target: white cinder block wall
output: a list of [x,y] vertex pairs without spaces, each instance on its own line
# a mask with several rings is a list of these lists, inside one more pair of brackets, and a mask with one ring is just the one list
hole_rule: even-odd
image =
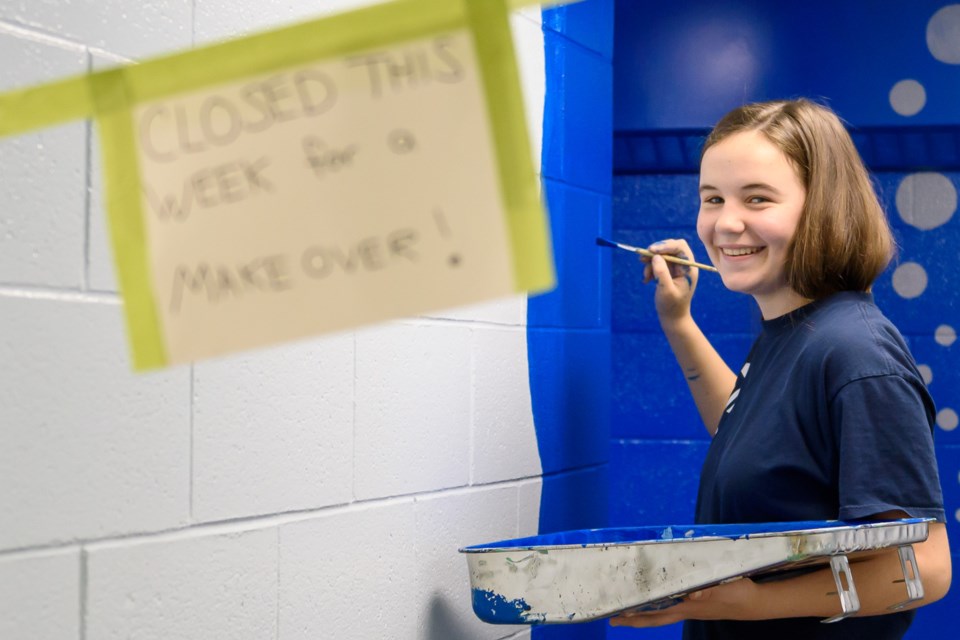
[[[461,640],[530,637],[526,629],[483,625],[472,616],[465,562],[455,551],[459,546],[537,532],[541,475],[527,377],[524,298],[520,297],[150,374],[132,375],[104,220],[101,173],[95,133],[89,123],[77,122],[0,142],[0,637],[4,640],[155,640],[386,639]],[[0,92],[366,4],[372,0],[166,0],[144,3],[127,0],[0,0]],[[540,12],[526,11],[512,18],[536,152],[539,157],[544,82]]]

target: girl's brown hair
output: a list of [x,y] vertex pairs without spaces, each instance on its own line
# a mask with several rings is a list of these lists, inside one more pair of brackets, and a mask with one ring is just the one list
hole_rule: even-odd
[[713,128],[704,145],[703,152],[729,136],[743,131],[759,131],[781,150],[793,165],[805,189],[805,200],[796,232],[787,253],[786,264],[787,283],[798,293],[807,298],[818,299],[840,291],[867,291],[893,257],[895,246],[888,222],[861,158],[840,119],[828,108],[806,99],[748,104],[731,111]]

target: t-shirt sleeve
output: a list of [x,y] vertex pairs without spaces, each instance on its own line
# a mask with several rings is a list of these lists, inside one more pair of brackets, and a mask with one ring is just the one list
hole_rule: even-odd
[[913,517],[931,517],[945,523],[945,517],[934,449],[931,422],[932,405],[925,403],[925,392],[900,375],[891,374],[861,378],[846,384],[834,397],[830,406],[832,422],[838,431],[839,453],[839,494],[841,519],[858,519],[893,510],[901,510]]

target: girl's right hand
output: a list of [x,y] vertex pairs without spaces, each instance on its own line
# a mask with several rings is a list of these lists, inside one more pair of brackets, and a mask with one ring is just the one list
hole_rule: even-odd
[[682,239],[668,239],[650,245],[647,249],[657,255],[652,257],[640,256],[640,260],[645,264],[644,273],[644,284],[656,279],[655,307],[661,324],[665,329],[671,324],[690,315],[691,300],[697,285],[699,269],[666,261],[659,255],[671,255],[694,261],[694,255],[688,243]]

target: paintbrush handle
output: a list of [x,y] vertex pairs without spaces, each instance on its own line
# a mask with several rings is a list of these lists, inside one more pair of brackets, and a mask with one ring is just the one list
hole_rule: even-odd
[[616,248],[640,254],[644,256],[651,257],[655,255],[659,255],[669,262],[694,267],[712,272],[718,272],[718,270],[712,266],[681,258],[668,254],[658,254],[642,248],[615,242],[597,236],[596,241],[597,246]]
[[655,255],[659,255],[668,262],[694,267],[713,272],[719,272],[715,267],[682,258],[668,254],[657,254],[646,249],[635,247],[631,247],[631,250],[641,255],[652,257]]

